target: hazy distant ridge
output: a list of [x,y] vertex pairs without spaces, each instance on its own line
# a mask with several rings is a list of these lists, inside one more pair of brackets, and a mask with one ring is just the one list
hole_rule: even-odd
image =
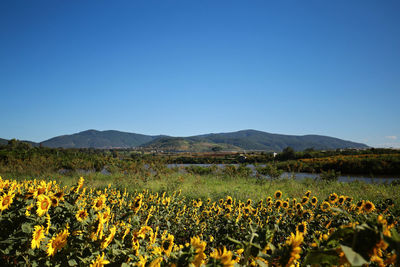
[[223,133],[216,133],[185,137],[171,137],[163,135],[154,136],[110,130],[106,131],[89,130],[73,134],[58,136],[42,142],[42,146],[51,147],[76,148],[132,148],[139,147],[169,151],[210,151],[216,147],[221,150],[257,150],[280,151],[289,146],[297,150],[303,150],[307,148],[322,149],[353,148],[367,148],[367,145],[326,136],[316,135],[308,135],[300,136],[276,134],[253,130],[244,130],[235,132]]
[[70,135],[64,135],[52,138],[42,142],[42,145],[48,147],[78,148],[130,148],[140,146],[150,141],[161,136],[152,136],[133,133],[122,132],[113,130],[102,131],[92,130],[85,131]]

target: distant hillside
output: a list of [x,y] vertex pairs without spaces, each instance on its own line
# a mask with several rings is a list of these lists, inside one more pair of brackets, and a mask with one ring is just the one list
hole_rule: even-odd
[[151,136],[139,134],[116,131],[112,130],[104,131],[91,130],[87,130],[82,132],[70,135],[65,135],[52,138],[43,142],[42,141],[42,145],[48,147],[78,148],[130,148],[139,146],[149,142],[156,138],[160,136]]
[[[33,146],[39,146],[39,144],[31,141],[23,140],[17,140],[21,142],[27,143]],[[9,141],[10,140],[0,138],[0,145],[7,145]]]
[[[140,147],[146,149],[151,149],[167,151],[191,151],[195,152],[216,151],[265,150],[263,151],[274,151],[278,152],[289,146],[298,152],[308,148],[313,148],[317,150],[326,150],[342,148],[367,148],[366,144],[357,143],[327,136],[313,135],[296,136],[292,135],[273,134],[265,132],[253,130],[244,130],[235,132],[199,135],[187,137],[152,136],[111,130],[106,131],[88,130],[79,133],[55,137],[45,141],[41,142],[42,146],[49,147],[78,148],[131,148]],[[0,143],[7,144],[8,140],[0,139]],[[37,147],[38,143],[25,141]]]
[[190,138],[186,137],[162,137],[145,144],[142,148],[152,149],[162,151],[171,151],[178,152],[187,151],[196,152],[219,151],[235,151],[242,150],[241,148],[230,144],[223,144],[225,143],[218,144],[213,142],[202,140],[194,140]]
[[240,147],[247,150],[259,150],[280,151],[289,146],[295,150],[300,151],[308,148],[321,149],[353,148],[367,148],[367,145],[344,140],[327,136],[313,135],[296,136],[292,135],[273,134],[265,132],[253,130],[244,130],[240,131],[227,133],[209,134],[190,137],[192,139],[213,142],[219,144],[229,144]]

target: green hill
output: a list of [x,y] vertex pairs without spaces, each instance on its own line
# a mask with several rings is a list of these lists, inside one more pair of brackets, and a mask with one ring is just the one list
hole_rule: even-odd
[[41,143],[43,146],[50,147],[77,148],[131,148],[136,147],[149,142],[156,138],[160,136],[151,136],[139,134],[116,131],[112,130],[104,131],[91,130],[87,130],[82,132],[70,135],[65,135],[52,138]]
[[[342,148],[367,148],[366,144],[357,143],[327,136],[315,135],[308,135],[300,136],[276,134],[253,130],[244,130],[235,132],[223,133],[216,133],[186,137],[153,136],[110,130],[106,131],[88,130],[75,134],[58,136],[41,142],[41,145],[47,147],[80,148],[131,148],[140,147],[144,149],[151,149],[167,151],[191,151],[195,152],[216,151],[262,150],[267,151],[274,151],[278,152],[289,146],[295,150],[299,151],[309,148],[313,148],[319,150],[326,150]],[[0,139],[0,143],[7,144],[8,140]],[[25,140],[34,146],[39,144]]]
[[300,151],[308,148],[321,149],[355,148],[367,148],[366,144],[357,143],[327,136],[315,135],[309,135],[299,136],[291,135],[273,134],[265,132],[253,130],[244,130],[240,131],[227,133],[209,134],[191,137],[189,138],[212,142],[219,144],[230,144],[248,150],[259,150],[280,151],[289,146],[295,150]]
[[217,143],[204,140],[199,140],[193,139],[186,137],[161,137],[150,142],[144,145],[143,148],[156,150],[161,151],[168,151],[181,152],[185,151],[194,152],[222,151],[235,151],[242,150],[241,148],[230,144],[223,144],[225,143],[217,144]]

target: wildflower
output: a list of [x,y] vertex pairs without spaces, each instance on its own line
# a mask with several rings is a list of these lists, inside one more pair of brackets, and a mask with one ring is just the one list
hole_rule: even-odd
[[9,191],[8,194],[4,194],[0,199],[0,211],[2,211],[9,208],[10,205],[12,204],[14,196],[16,195],[11,191]]
[[303,210],[303,207],[301,203],[297,203],[295,207],[296,207],[296,209],[300,211]]
[[101,249],[105,249],[112,241],[115,235],[116,231],[116,227],[115,225],[110,229],[110,233],[104,240],[101,244]]
[[157,267],[161,266],[161,263],[163,259],[162,257],[157,257],[159,258],[154,259],[149,265],[148,267]]
[[309,199],[307,196],[304,196],[301,201],[301,204],[304,205],[308,203]]
[[206,246],[206,242],[205,241],[201,241],[199,237],[192,237],[190,241],[191,246],[193,247],[196,253],[192,263],[194,266],[198,267],[204,264],[205,262],[206,254],[205,256],[204,251]]
[[79,177],[81,178],[79,179],[76,191],[77,194],[82,187],[83,187],[84,179],[83,177]]
[[145,267],[147,260],[147,256],[145,256],[139,255],[139,260],[140,261],[136,262],[136,266],[139,267]]
[[330,202],[324,201],[321,205],[321,209],[323,212],[327,212],[330,208],[331,207],[329,203]]
[[275,201],[275,208],[278,209],[282,206],[282,201],[278,199],[278,200]]
[[214,251],[210,253],[210,257],[219,261],[222,266],[227,267],[233,267],[235,263],[235,262],[232,258],[232,252],[228,250],[227,252],[225,245],[223,248],[223,250],[214,250]]
[[135,213],[136,214],[140,209],[142,205],[142,194],[138,194],[140,195],[136,196],[132,203],[132,209]]
[[345,201],[346,197],[342,195],[343,196],[341,196],[338,198],[338,202],[341,206]]
[[318,201],[317,197],[314,196],[313,198],[312,196],[311,203],[313,206],[317,205]]
[[251,199],[247,199],[246,204],[248,206],[250,206],[252,204],[252,200]]
[[90,267],[101,267],[105,265],[111,263],[108,260],[104,259],[104,251],[101,256],[99,254],[96,258],[90,265]]
[[61,232],[52,238],[47,245],[47,252],[48,256],[52,256],[59,250],[60,250],[66,245],[67,241],[67,237],[69,236],[68,225],[67,225],[66,229],[65,229]]
[[49,231],[51,224],[51,218],[49,214],[47,212],[46,217],[46,221],[47,225],[46,230],[46,234],[50,233],[49,232]]
[[55,197],[51,197],[51,205],[54,207],[58,206],[59,202],[59,199]]
[[84,209],[79,210],[76,214],[76,216],[75,216],[78,221],[81,222],[85,221],[88,217],[88,214],[86,210]]
[[310,197],[311,193],[311,192],[309,189],[308,191],[306,191],[305,195],[308,199]]
[[373,212],[371,211],[375,210],[375,206],[372,202],[368,201],[366,201],[363,206],[363,210],[369,213],[369,212]]
[[300,233],[298,232],[297,231],[295,236],[292,232],[286,243],[289,247],[290,245],[290,257],[288,262],[286,266],[290,266],[296,261],[300,258],[300,254],[302,250],[300,246],[303,241],[303,235]]
[[64,201],[64,192],[62,191],[58,191],[57,193],[53,194],[53,197],[57,198],[59,202]]
[[307,223],[305,222],[301,222],[303,223],[298,224],[296,228],[296,232],[300,233],[304,235],[307,233]]
[[45,195],[41,194],[42,195],[39,195],[37,199],[38,199],[37,204],[38,208],[36,212],[37,212],[37,215],[41,217],[42,216],[47,213],[51,205],[51,201],[49,197]]
[[278,190],[274,193],[274,197],[277,199],[280,199],[282,195],[282,192],[279,190]]
[[282,204],[282,206],[285,210],[286,209],[289,207],[289,202],[288,201],[284,201]]
[[170,197],[167,197],[162,200],[162,204],[166,206],[167,208],[169,206],[171,199]]
[[162,236],[162,243],[161,247],[162,251],[163,252],[169,257],[170,254],[172,250],[174,243],[174,236],[170,234],[168,234],[167,237]]
[[31,247],[32,249],[39,248],[41,240],[45,238],[45,233],[44,235],[45,230],[43,226],[36,225],[34,228],[35,229],[32,236]]
[[93,203],[93,210],[94,208],[97,212],[98,211],[104,208],[106,200],[106,196],[103,194],[102,194],[96,198]]
[[332,204],[336,203],[338,199],[338,195],[335,193],[331,193],[333,194],[330,194],[329,198],[329,202]]

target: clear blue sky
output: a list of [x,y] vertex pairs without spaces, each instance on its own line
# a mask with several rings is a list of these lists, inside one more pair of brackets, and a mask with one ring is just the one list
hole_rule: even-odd
[[212,132],[226,132],[244,129],[255,129],[275,133],[300,135],[307,134],[321,134],[364,143],[373,146],[400,146],[400,1],[361,0],[269,1],[172,0],[86,1],[10,1],[0,1],[0,137],[42,141],[58,135],[69,134],[89,129],[106,130],[110,129],[154,135],[188,136]]

